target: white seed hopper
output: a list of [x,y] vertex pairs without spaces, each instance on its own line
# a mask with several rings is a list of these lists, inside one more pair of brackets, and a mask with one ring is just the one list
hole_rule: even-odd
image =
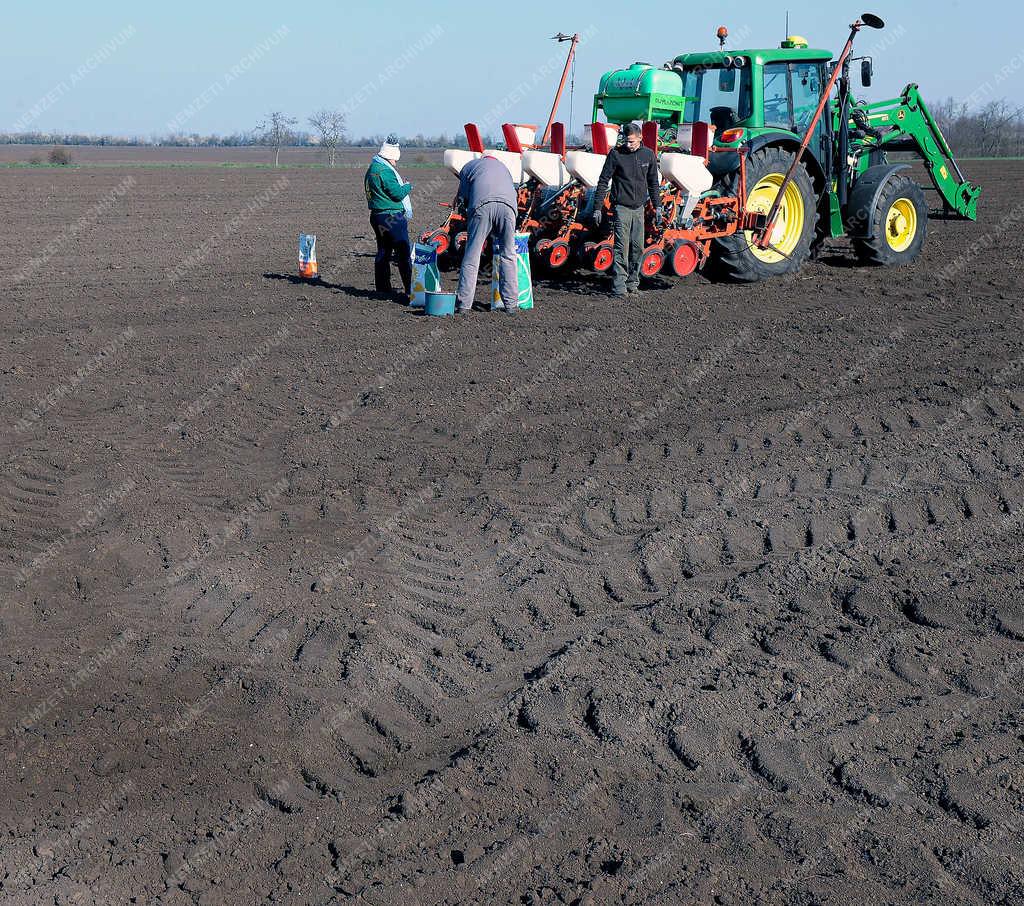
[[468,151],[463,149],[446,149],[443,156],[443,166],[457,177],[461,175],[461,171],[469,162],[479,159],[485,155],[491,156],[503,163],[510,172],[514,182],[518,185],[522,184],[526,178],[524,171],[522,155],[513,152],[499,151],[495,150],[483,152]]
[[523,152],[522,159],[523,167],[527,173],[545,187],[561,187],[570,181],[571,175],[559,154],[535,149],[530,149]]
[[445,149],[443,157],[443,165],[457,177],[460,176],[462,170],[465,165],[471,161],[479,158],[483,155],[479,152],[468,151],[463,149]]
[[567,153],[565,161],[565,165],[571,175],[582,184],[588,188],[596,188],[607,155],[578,150],[574,150]]
[[683,219],[690,217],[701,195],[712,187],[713,181],[712,175],[706,166],[703,157],[673,152],[663,153],[660,160],[660,168],[665,177],[684,193]]
[[483,153],[498,160],[505,165],[511,174],[514,183],[518,186],[526,181],[527,176],[524,172],[523,161],[523,154],[509,151],[492,150],[488,150]]
[[620,126],[607,123],[594,123],[584,125],[584,143],[588,149],[595,149],[594,131],[598,132],[596,147],[599,149],[604,148],[611,148],[615,147]]

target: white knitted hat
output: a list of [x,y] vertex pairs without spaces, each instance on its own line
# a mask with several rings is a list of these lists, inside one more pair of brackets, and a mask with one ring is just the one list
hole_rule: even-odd
[[386,139],[382,145],[379,152],[379,156],[386,160],[393,162],[399,161],[401,156],[401,150],[398,137],[391,133]]

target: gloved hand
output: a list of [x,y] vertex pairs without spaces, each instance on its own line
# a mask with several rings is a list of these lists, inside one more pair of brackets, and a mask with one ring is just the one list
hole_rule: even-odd
[[595,228],[600,228],[603,220],[603,210],[600,208],[595,208],[595,209],[592,215],[592,221]]
[[656,228],[661,229],[664,225],[664,213],[663,208],[660,207],[655,209],[654,214],[654,223]]

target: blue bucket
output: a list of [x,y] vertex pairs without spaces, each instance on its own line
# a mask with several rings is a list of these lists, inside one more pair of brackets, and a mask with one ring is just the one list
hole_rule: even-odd
[[449,316],[455,314],[456,297],[456,293],[430,292],[426,292],[425,310],[427,315],[432,316]]

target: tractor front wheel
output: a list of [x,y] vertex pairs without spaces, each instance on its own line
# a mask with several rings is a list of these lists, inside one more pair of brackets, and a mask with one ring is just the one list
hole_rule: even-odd
[[[716,269],[722,277],[739,282],[754,282],[800,270],[809,257],[818,219],[818,206],[813,183],[805,166],[801,162],[784,192],[767,248],[758,248],[752,231],[742,231],[715,241]],[[768,214],[795,158],[795,152],[779,147],[768,147],[755,152],[749,156],[746,167],[747,189],[747,211]],[[738,195],[739,172],[729,176],[723,188],[726,195]]]
[[877,266],[900,266],[912,263],[919,257],[926,239],[929,211],[923,191],[919,185],[905,175],[897,174],[885,185],[868,220],[868,226],[873,238],[855,238],[853,242],[856,254],[862,264]]

